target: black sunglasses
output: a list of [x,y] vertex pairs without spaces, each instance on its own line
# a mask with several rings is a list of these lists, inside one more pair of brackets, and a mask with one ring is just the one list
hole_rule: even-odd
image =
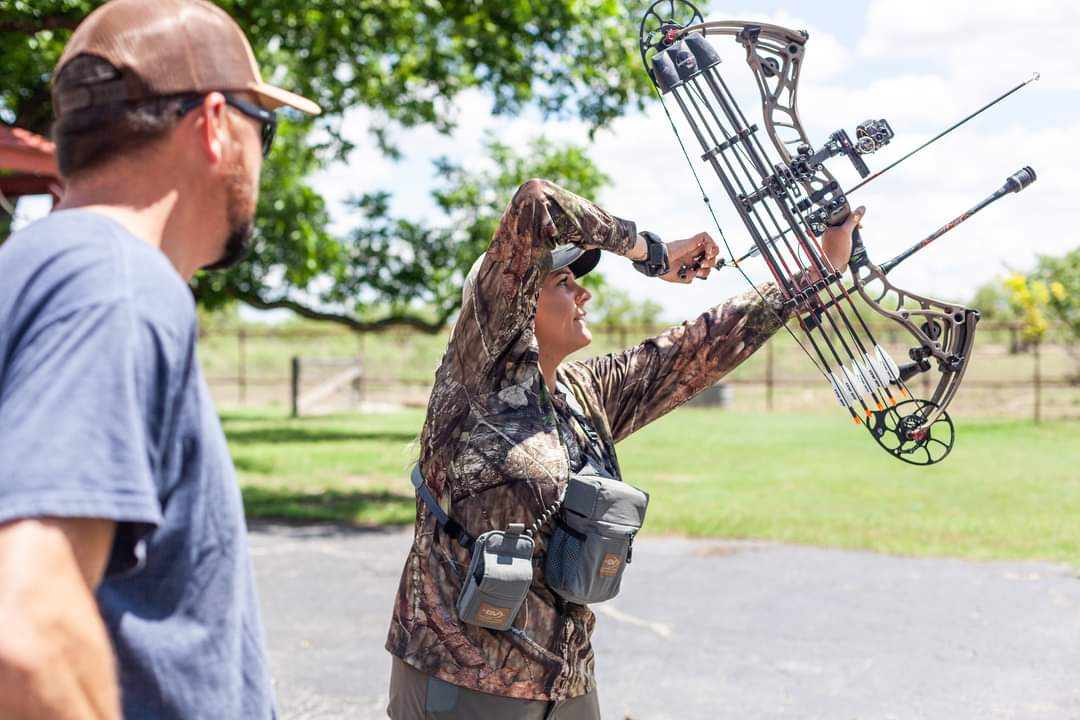
[[[224,100],[228,106],[232,107],[251,118],[261,122],[261,135],[262,153],[264,157],[268,156],[277,130],[277,117],[274,111],[268,110],[246,101],[226,95]],[[199,96],[185,99],[178,110],[178,116],[184,116],[202,104],[205,96]]]

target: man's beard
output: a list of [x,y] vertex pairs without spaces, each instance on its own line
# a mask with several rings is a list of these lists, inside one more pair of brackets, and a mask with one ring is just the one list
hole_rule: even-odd
[[232,267],[244,259],[251,252],[251,240],[254,229],[253,221],[249,221],[233,226],[226,240],[223,252],[219,259],[211,264],[204,266],[202,270],[218,270]]
[[249,178],[248,171],[241,160],[231,166],[232,167],[224,182],[226,199],[226,220],[229,231],[225,241],[222,253],[218,260],[203,267],[204,270],[217,270],[232,267],[244,259],[251,252],[251,242],[254,231],[255,193]]

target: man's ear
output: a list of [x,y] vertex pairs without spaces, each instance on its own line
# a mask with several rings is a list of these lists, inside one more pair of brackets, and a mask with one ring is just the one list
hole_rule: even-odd
[[216,164],[222,160],[224,153],[224,145],[229,129],[227,125],[227,107],[224,96],[217,92],[212,92],[205,97],[201,106],[196,110],[200,143],[201,147],[212,163]]

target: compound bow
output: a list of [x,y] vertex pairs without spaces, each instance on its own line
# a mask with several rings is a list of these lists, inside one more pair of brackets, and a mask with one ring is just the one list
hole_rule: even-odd
[[[769,24],[728,21],[705,22],[698,9],[685,0],[657,0],[646,13],[640,26],[640,54],[667,113],[666,95],[674,98],[702,149],[701,159],[712,166],[755,244],[751,254],[761,254],[783,296],[784,310],[796,316],[810,349],[788,330],[828,381],[840,405],[847,409],[856,424],[866,426],[880,446],[899,460],[920,466],[938,462],[951,451],[956,436],[947,409],[970,362],[978,311],[897,288],[885,274],[911,254],[1007,192],[1017,192],[1035,179],[1034,171],[1026,167],[994,195],[907,252],[880,267],[869,260],[857,229],[853,235],[850,288],[823,252],[818,239],[827,227],[843,223],[850,213],[847,195],[823,163],[836,156],[846,156],[864,179],[871,173],[861,156],[875,152],[894,138],[893,130],[884,118],[859,124],[854,142],[845,130],[838,130],[816,151],[802,128],[796,106],[796,95],[808,34]],[[706,36],[729,36],[742,46],[761,95],[764,130],[780,162],[771,159],[755,125],[749,123],[718,69],[722,59]],[[857,295],[873,310],[903,326],[914,338],[907,364],[899,365],[880,344],[852,298]],[[916,398],[907,384],[914,376],[931,370],[935,360],[941,377],[930,398]],[[951,130],[1028,83],[1023,83],[946,131]],[[726,263],[740,268],[717,220],[717,228],[732,259]],[[691,168],[711,213],[712,207],[691,161]],[[670,111],[667,116],[686,153]]]

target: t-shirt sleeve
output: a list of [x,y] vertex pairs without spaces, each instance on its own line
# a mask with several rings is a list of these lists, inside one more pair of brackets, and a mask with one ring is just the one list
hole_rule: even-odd
[[124,297],[34,318],[18,329],[0,369],[0,522],[33,517],[83,517],[113,520],[119,523],[108,572],[126,571],[140,565],[142,535],[161,522],[161,509],[154,477],[161,456],[155,443],[165,407],[162,389],[168,386],[166,347]]

